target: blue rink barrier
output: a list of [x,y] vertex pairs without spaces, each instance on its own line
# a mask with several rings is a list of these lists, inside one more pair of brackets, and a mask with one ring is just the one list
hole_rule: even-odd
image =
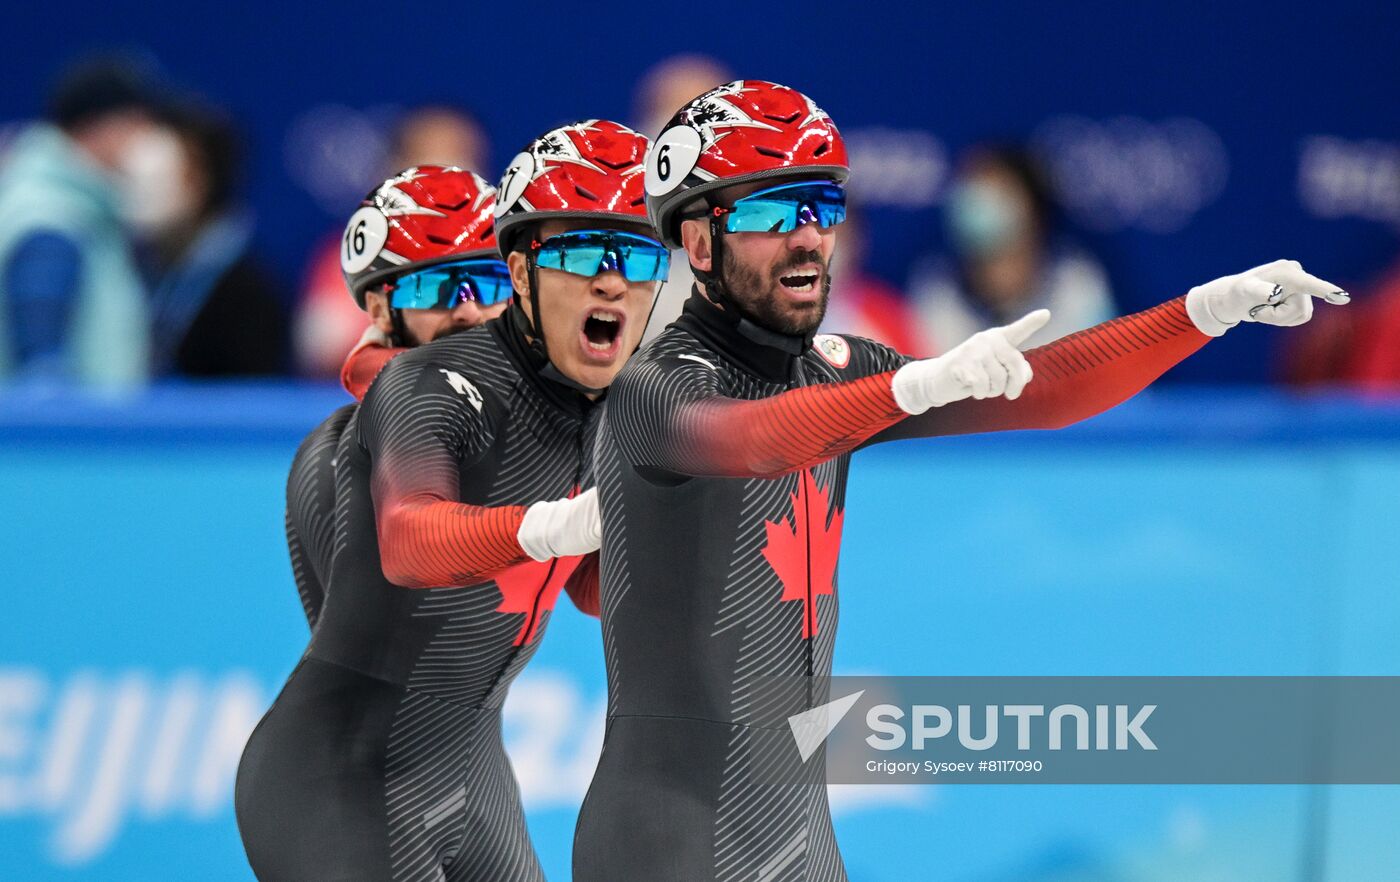
[[[1149,394],[1071,430],[911,442],[862,451],[854,461],[845,526],[837,673],[993,675],[1397,674],[1400,620],[1400,405],[1339,398],[1296,399],[1257,391],[1177,391]],[[5,604],[0,619],[0,880],[249,880],[230,805],[233,775],[243,742],[307,642],[282,536],[283,483],[294,446],[344,395],[325,387],[167,387],[121,402],[39,391],[0,395],[0,558]],[[1379,787],[1002,786],[842,787],[832,793],[837,829],[852,879],[971,882],[1218,879],[1350,882],[1393,878],[1400,863],[1400,789]],[[601,742],[605,687],[597,626],[561,602],[542,649],[513,692],[506,710],[507,740],[549,878],[567,880],[572,826]]]

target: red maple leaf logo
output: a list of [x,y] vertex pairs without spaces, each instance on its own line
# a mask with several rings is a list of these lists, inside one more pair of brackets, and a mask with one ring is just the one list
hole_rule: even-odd
[[582,556],[556,558],[542,562],[530,560],[503,571],[494,578],[502,593],[502,600],[496,611],[503,613],[524,613],[525,617],[512,645],[518,646],[531,642],[536,638],[544,612],[552,609],[562,588],[583,559]]
[[844,515],[843,511],[831,512],[829,490],[818,487],[810,469],[800,472],[797,492],[792,495],[793,521],[765,521],[768,542],[763,554],[783,583],[782,601],[800,600],[803,604],[803,639],[811,639],[817,631],[815,599],[817,595],[832,595]]
[[[522,613],[526,616],[512,645],[518,646],[531,642],[536,638],[543,615],[554,607],[559,594],[574,571],[583,560],[583,556],[553,558],[544,562],[529,560],[504,570],[494,578],[502,594],[502,600],[496,611],[502,613]],[[576,496],[580,488],[576,486],[568,493],[568,499]]]

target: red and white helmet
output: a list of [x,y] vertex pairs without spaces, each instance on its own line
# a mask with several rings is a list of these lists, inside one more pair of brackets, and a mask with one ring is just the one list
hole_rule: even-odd
[[844,141],[830,117],[803,94],[791,88],[766,81],[742,80],[722,85],[694,99],[677,112],[657,138],[647,156],[645,178],[647,208],[652,224],[669,247],[680,248],[679,218],[680,213],[707,192],[752,181],[773,179],[818,178],[844,183],[850,172]]
[[404,273],[430,265],[475,256],[496,256],[497,248],[493,225],[495,189],[478,175],[456,167],[425,166],[411,167],[388,179],[368,194],[349,221],[342,238],[340,253],[342,271],[356,303],[364,309],[366,291]]
[[540,136],[515,157],[501,178],[495,212],[496,231],[502,257],[515,248],[521,232],[543,221],[554,219],[610,220],[649,225],[643,189],[643,163],[649,142],[645,136],[621,124],[603,120],[586,120],[552,130]]

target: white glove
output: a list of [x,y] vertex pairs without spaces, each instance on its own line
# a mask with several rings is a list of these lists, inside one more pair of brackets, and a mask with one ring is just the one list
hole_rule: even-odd
[[1318,297],[1337,305],[1349,303],[1350,295],[1335,285],[1307,274],[1296,260],[1279,260],[1249,270],[1241,274],[1219,278],[1191,289],[1186,296],[1186,309],[1195,326],[1208,336],[1217,337],[1241,322],[1257,322],[1279,326],[1301,325],[1311,318],[1313,310],[1312,298]]
[[1028,314],[1010,325],[981,331],[939,357],[911,362],[896,371],[892,384],[893,393],[898,406],[911,415],[969,397],[980,399],[1003,396],[1014,401],[1032,379],[1032,369],[1018,347],[1050,320],[1050,311],[1041,308]]
[[591,488],[575,497],[535,503],[529,506],[518,530],[517,538],[523,550],[534,560],[543,562],[555,557],[582,555],[599,549],[601,545],[601,521],[596,488]]

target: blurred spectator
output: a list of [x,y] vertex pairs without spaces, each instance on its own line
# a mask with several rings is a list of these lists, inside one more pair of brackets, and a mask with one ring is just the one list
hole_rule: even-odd
[[1400,262],[1388,269],[1371,292],[1362,292],[1347,309],[1317,309],[1308,325],[1301,327],[1295,341],[1292,334],[1285,354],[1284,379],[1290,384],[1302,387],[1340,385],[1370,392],[1400,392]]
[[1028,152],[1016,147],[982,147],[973,150],[963,162],[946,200],[946,218],[955,261],[927,261],[915,268],[909,287],[929,350],[945,352],[975,332],[1012,321],[1033,309],[1048,308],[1053,313],[1050,322],[1028,342],[1036,346],[1110,318],[1115,312],[1105,272],[1094,258],[1069,246],[1057,235],[1055,207],[1047,184]]
[[832,285],[827,313],[821,328],[823,332],[852,334],[880,341],[902,353],[919,357],[936,355],[919,333],[917,320],[900,291],[877,277],[865,272],[864,267],[868,252],[868,240],[862,213],[852,204],[848,204],[846,219],[840,228],[838,243],[831,260]]
[[430,164],[465,168],[490,179],[491,169],[486,168],[490,153],[488,138],[479,121],[467,112],[449,107],[435,105],[421,107],[406,113],[393,134],[389,164],[390,173],[412,166]]
[[[336,231],[317,247],[310,262],[295,321],[295,345],[299,370],[305,375],[329,378],[338,376],[343,361],[365,330],[365,317],[348,293],[339,267],[340,231]],[[489,142],[483,127],[469,112],[441,105],[430,105],[407,112],[398,123],[392,139],[392,149],[382,178],[412,166],[432,164],[465,168],[492,180],[493,176],[489,164]]]
[[147,379],[149,334],[145,296],[127,235],[126,222],[140,218],[158,196],[150,178],[150,156],[165,149],[154,117],[160,102],[155,86],[135,64],[103,59],[70,70],[51,95],[47,120],[28,126],[10,146],[0,178],[0,376],[69,379],[95,385],[131,386]]
[[647,71],[639,80],[635,94],[633,115],[636,129],[651,138],[655,138],[663,127],[679,109],[695,97],[736,78],[726,66],[714,58],[697,54],[681,54],[662,60]]
[[212,109],[188,103],[172,109],[162,117],[168,147],[151,158],[154,179],[162,181],[161,195],[139,221],[154,261],[155,279],[151,292],[153,372],[203,377],[283,374],[287,365],[289,332],[283,296],[278,284],[249,254],[253,218],[238,202],[241,159],[239,136],[231,122]]
[[[634,97],[633,119],[636,130],[654,139],[678,110],[692,99],[717,86],[735,80],[735,76],[727,67],[714,58],[697,54],[681,54],[662,60],[647,71],[639,80]],[[694,278],[683,251],[675,251],[672,257],[669,276],[659,293],[642,342],[648,342],[679,316],[684,300],[689,297]]]

